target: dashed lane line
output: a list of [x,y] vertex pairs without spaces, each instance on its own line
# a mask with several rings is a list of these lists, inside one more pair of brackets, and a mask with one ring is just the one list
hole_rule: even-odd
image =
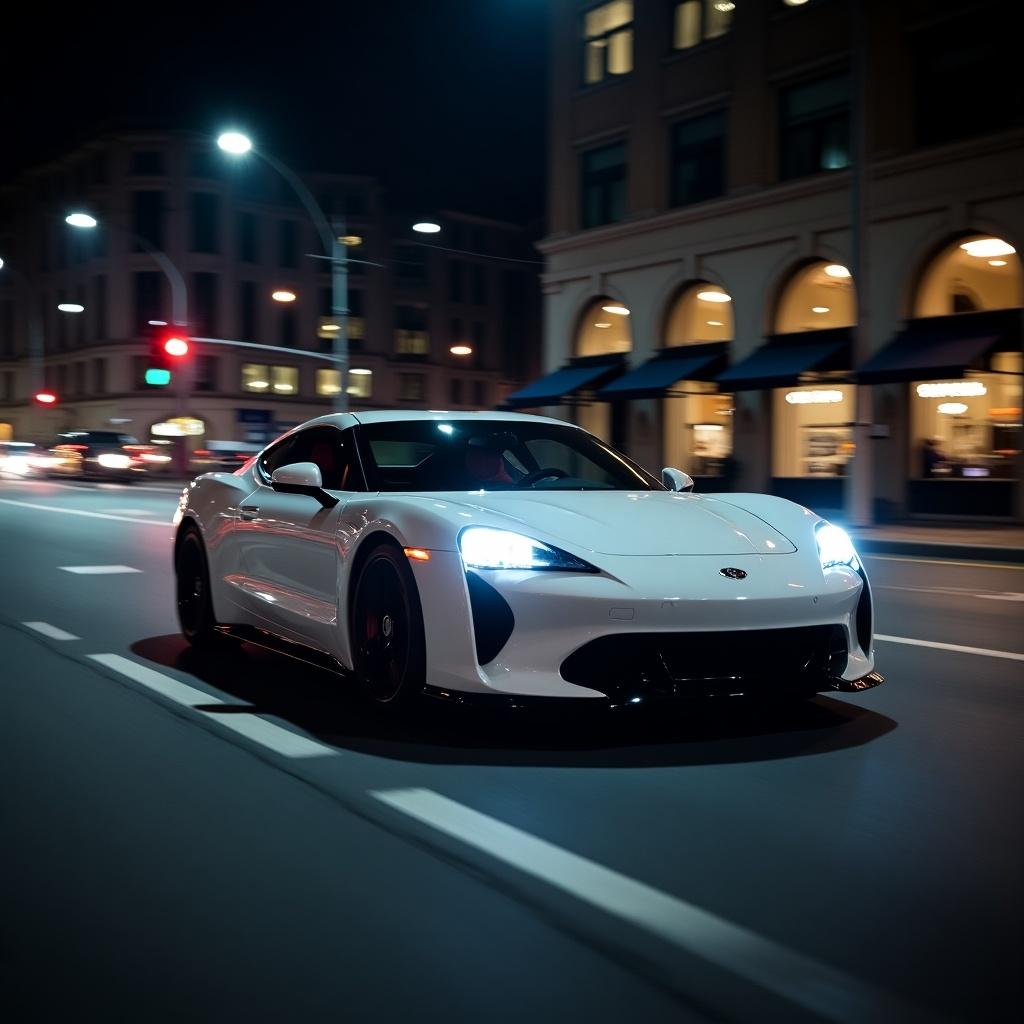
[[51,639],[61,641],[75,641],[81,639],[75,635],[43,621],[29,621],[23,623],[23,625]]
[[149,526],[157,526],[168,529],[173,525],[168,521],[158,521],[131,517],[120,515],[65,508],[0,498],[0,504],[20,507],[37,510],[101,519],[136,523]]
[[331,756],[339,756],[336,749],[286,729],[256,715],[243,712],[226,714],[201,710],[195,706],[231,707],[224,700],[205,692],[123,656],[112,654],[90,654],[89,658],[178,704],[188,707],[204,717],[215,719],[219,725],[286,758],[305,758]]
[[425,788],[372,791],[373,798],[420,822],[610,914],[652,933],[705,963],[710,962],[776,996],[832,1021],[909,1021],[919,1017],[913,1009],[898,1003],[895,998],[842,972],[700,908]]
[[976,655],[1018,661],[1024,661],[1024,654],[983,648],[894,636],[875,634],[875,640],[900,644],[930,648],[946,651]]
[[1024,571],[1024,565],[1012,564],[998,561],[998,554],[1002,549],[993,547],[993,562],[955,560],[942,558],[936,559],[908,556],[875,555],[868,553],[861,554],[864,560],[897,562],[936,565],[947,567],[951,566],[1015,571],[1019,572]]
[[79,566],[57,566],[62,571],[80,575],[102,575],[125,574],[141,573],[143,571],[133,567],[122,565],[83,565]]

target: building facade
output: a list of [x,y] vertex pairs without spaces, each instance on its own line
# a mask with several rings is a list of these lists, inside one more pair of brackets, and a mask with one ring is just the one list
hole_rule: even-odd
[[856,493],[867,516],[879,520],[934,515],[1008,521],[1021,519],[1021,308],[1024,303],[1024,105],[1009,32],[1015,5],[917,2],[853,4],[842,0],[615,0],[601,4],[556,0],[551,5],[549,224],[544,242],[544,377],[511,396],[512,405],[558,407],[649,465],[679,465],[708,489],[769,490],[826,512],[850,511]]
[[[333,323],[330,268],[313,225],[286,182],[254,156],[233,160],[206,138],[136,133],[99,138],[52,163],[32,170],[0,194],[0,436],[45,440],[62,430],[119,427],[145,440],[188,436],[194,448],[209,440],[264,441],[293,424],[328,411],[341,388],[340,375],[328,359],[339,325]],[[500,404],[513,382],[535,371],[539,358],[540,301],[534,235],[514,225],[450,211],[438,213],[439,233],[426,236],[411,231],[412,220],[386,209],[379,183],[367,177],[307,175],[304,182],[347,242],[350,364],[348,390],[351,408],[394,407],[488,408]],[[192,350],[187,367],[167,388],[146,385],[151,324],[172,321],[170,283],[149,250],[165,254],[185,279]],[[99,223],[92,229],[74,229],[63,220],[73,210],[88,211]],[[43,386],[58,396],[52,408],[40,408],[31,398]],[[33,325],[41,335],[33,351]],[[82,312],[61,311],[70,303]]]

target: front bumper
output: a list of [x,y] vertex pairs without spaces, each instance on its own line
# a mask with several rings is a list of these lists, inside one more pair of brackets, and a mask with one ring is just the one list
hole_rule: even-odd
[[[870,596],[863,576],[845,567],[822,572],[815,559],[799,554],[651,557],[602,556],[600,575],[487,569],[465,573],[458,555],[450,552],[415,570],[420,585],[428,644],[428,684],[443,692],[578,698],[617,702],[637,694],[675,696],[865,688],[882,680],[875,676],[870,631]],[[497,595],[513,620],[509,632],[481,630],[480,602],[471,600],[468,578],[481,580]],[[469,629],[458,627],[451,594],[458,592]],[[719,574],[725,565],[743,569],[748,577],[738,581]]]

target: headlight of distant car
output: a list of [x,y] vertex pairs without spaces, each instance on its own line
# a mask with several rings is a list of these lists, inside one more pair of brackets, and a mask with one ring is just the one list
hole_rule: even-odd
[[514,532],[484,527],[467,527],[460,533],[458,542],[464,564],[468,567],[488,569],[519,569],[567,571],[592,573],[599,571],[594,566],[562,550]]
[[816,526],[816,539],[822,568],[826,569],[832,567],[845,566],[859,571],[860,563],[852,542],[848,534],[841,528],[830,523],[824,522]]
[[99,465],[109,469],[128,469],[131,465],[131,459],[128,455],[113,453],[103,453],[98,456],[97,461]]

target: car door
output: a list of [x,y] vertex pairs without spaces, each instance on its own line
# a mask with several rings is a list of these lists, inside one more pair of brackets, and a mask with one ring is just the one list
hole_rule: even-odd
[[[352,435],[330,424],[300,430],[287,447],[255,468],[256,489],[241,502],[238,538],[241,579],[234,581],[242,593],[242,605],[275,632],[330,652],[334,650],[338,605],[338,554],[336,541],[340,518],[355,492],[363,490],[362,477]],[[326,507],[314,496],[276,491],[269,480],[274,469],[300,462],[314,462],[320,469],[325,490],[339,501],[332,507]]]

